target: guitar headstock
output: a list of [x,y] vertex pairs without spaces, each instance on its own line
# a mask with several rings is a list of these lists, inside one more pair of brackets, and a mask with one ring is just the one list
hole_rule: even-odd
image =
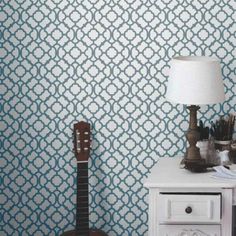
[[74,137],[74,149],[76,158],[78,162],[87,162],[89,157],[91,140],[90,139],[90,124],[82,121],[75,124],[74,125],[74,131],[73,129]]

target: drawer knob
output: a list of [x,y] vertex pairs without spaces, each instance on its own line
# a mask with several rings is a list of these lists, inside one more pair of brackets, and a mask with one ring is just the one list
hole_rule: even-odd
[[186,213],[189,214],[192,212],[192,209],[189,205],[185,210]]

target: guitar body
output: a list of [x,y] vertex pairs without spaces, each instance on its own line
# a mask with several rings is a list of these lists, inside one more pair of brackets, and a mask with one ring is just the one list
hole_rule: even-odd
[[88,179],[88,163],[90,148],[90,142],[91,144],[90,135],[90,125],[85,122],[79,122],[74,125],[74,150],[77,162],[77,190],[76,225],[75,229],[68,231],[64,232],[61,236],[109,236],[101,230],[93,229],[89,229],[89,199],[88,194],[89,196]]
[[101,230],[93,229],[95,230],[91,229],[90,228],[89,233],[88,235],[84,234],[80,234],[77,232],[76,234],[76,230],[74,230],[68,231],[62,234],[61,236],[108,236],[106,233]]

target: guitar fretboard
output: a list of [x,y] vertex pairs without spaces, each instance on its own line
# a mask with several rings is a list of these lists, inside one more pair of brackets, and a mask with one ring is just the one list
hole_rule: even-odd
[[88,163],[78,163],[77,166],[77,202],[76,221],[76,229],[78,233],[78,235],[87,235],[89,232],[89,206],[88,187]]

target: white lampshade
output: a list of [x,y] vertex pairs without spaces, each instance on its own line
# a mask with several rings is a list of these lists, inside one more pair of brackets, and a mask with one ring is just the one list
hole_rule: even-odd
[[166,99],[172,102],[177,103],[190,105],[211,104],[222,102],[225,100],[224,88],[221,71],[220,64],[218,60],[210,57],[200,56],[184,56],[182,57],[177,57],[172,59],[170,67],[169,79],[167,87]]

